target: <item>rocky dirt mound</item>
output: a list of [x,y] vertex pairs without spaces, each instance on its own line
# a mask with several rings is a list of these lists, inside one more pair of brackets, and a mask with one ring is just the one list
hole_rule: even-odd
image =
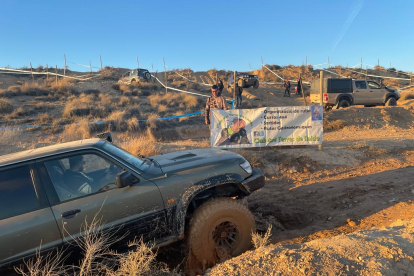
[[216,266],[212,269],[207,271],[206,275],[412,275],[414,268],[414,261],[412,255],[414,248],[414,220],[406,222],[399,220],[389,227],[363,231],[331,238],[316,240],[302,244],[296,244],[281,246],[269,246],[248,252],[237,258],[232,259]]
[[413,113],[409,110],[403,107],[382,107],[368,108],[350,107],[352,108],[334,110],[324,113],[324,127],[329,122],[343,122],[343,127],[350,129],[376,129],[386,127],[391,127],[407,129],[412,127],[412,123],[414,119]]

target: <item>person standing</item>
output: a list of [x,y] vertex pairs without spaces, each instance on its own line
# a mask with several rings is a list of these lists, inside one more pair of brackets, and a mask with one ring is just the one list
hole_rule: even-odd
[[286,78],[284,85],[285,90],[284,95],[285,98],[287,94],[287,97],[290,97],[290,87],[291,85],[289,80],[287,79]]
[[219,92],[219,95],[220,97],[224,88],[224,86],[223,81],[219,78],[218,77],[217,82],[216,84]]
[[240,108],[242,104],[242,96],[243,88],[236,83],[235,86],[236,84],[236,108]]
[[297,94],[300,96],[302,92],[302,83],[301,79],[298,80],[297,89]]
[[226,104],[226,102],[223,96],[219,95],[219,91],[217,85],[213,85],[211,88],[212,96],[208,97],[206,102],[205,113],[205,124],[210,126],[210,120],[211,110],[216,109],[226,110],[227,109]]

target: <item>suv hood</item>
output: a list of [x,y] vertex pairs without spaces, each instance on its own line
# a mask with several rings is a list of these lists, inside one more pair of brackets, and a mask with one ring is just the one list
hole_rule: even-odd
[[154,156],[149,157],[158,163],[161,169],[164,174],[169,173],[195,168],[222,162],[226,160],[229,161],[239,161],[241,164],[245,159],[241,156],[235,153],[226,150],[214,149],[195,149],[193,150],[189,150],[181,151],[165,154]]

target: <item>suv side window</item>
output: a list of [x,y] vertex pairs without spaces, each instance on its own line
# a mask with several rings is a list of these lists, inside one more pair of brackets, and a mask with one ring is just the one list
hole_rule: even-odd
[[365,81],[355,81],[355,85],[357,89],[367,89],[367,86]]
[[370,89],[379,89],[381,88],[379,84],[375,82],[371,81],[368,81],[368,85]]
[[0,220],[28,213],[40,209],[40,205],[38,197],[38,192],[34,185],[30,167],[28,166],[24,166],[3,171],[0,172]]
[[89,153],[87,154],[81,154],[50,161],[44,162],[47,171],[58,196],[61,202],[91,194],[115,188],[116,177],[123,169],[98,155]]

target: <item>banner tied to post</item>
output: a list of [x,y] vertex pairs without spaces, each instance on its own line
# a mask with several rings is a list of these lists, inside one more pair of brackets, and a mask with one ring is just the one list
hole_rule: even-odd
[[254,109],[212,110],[211,117],[211,147],[228,148],[260,147],[269,146],[304,145],[315,145],[322,144],[323,128],[323,110],[322,106],[313,106],[285,107],[269,107]]

